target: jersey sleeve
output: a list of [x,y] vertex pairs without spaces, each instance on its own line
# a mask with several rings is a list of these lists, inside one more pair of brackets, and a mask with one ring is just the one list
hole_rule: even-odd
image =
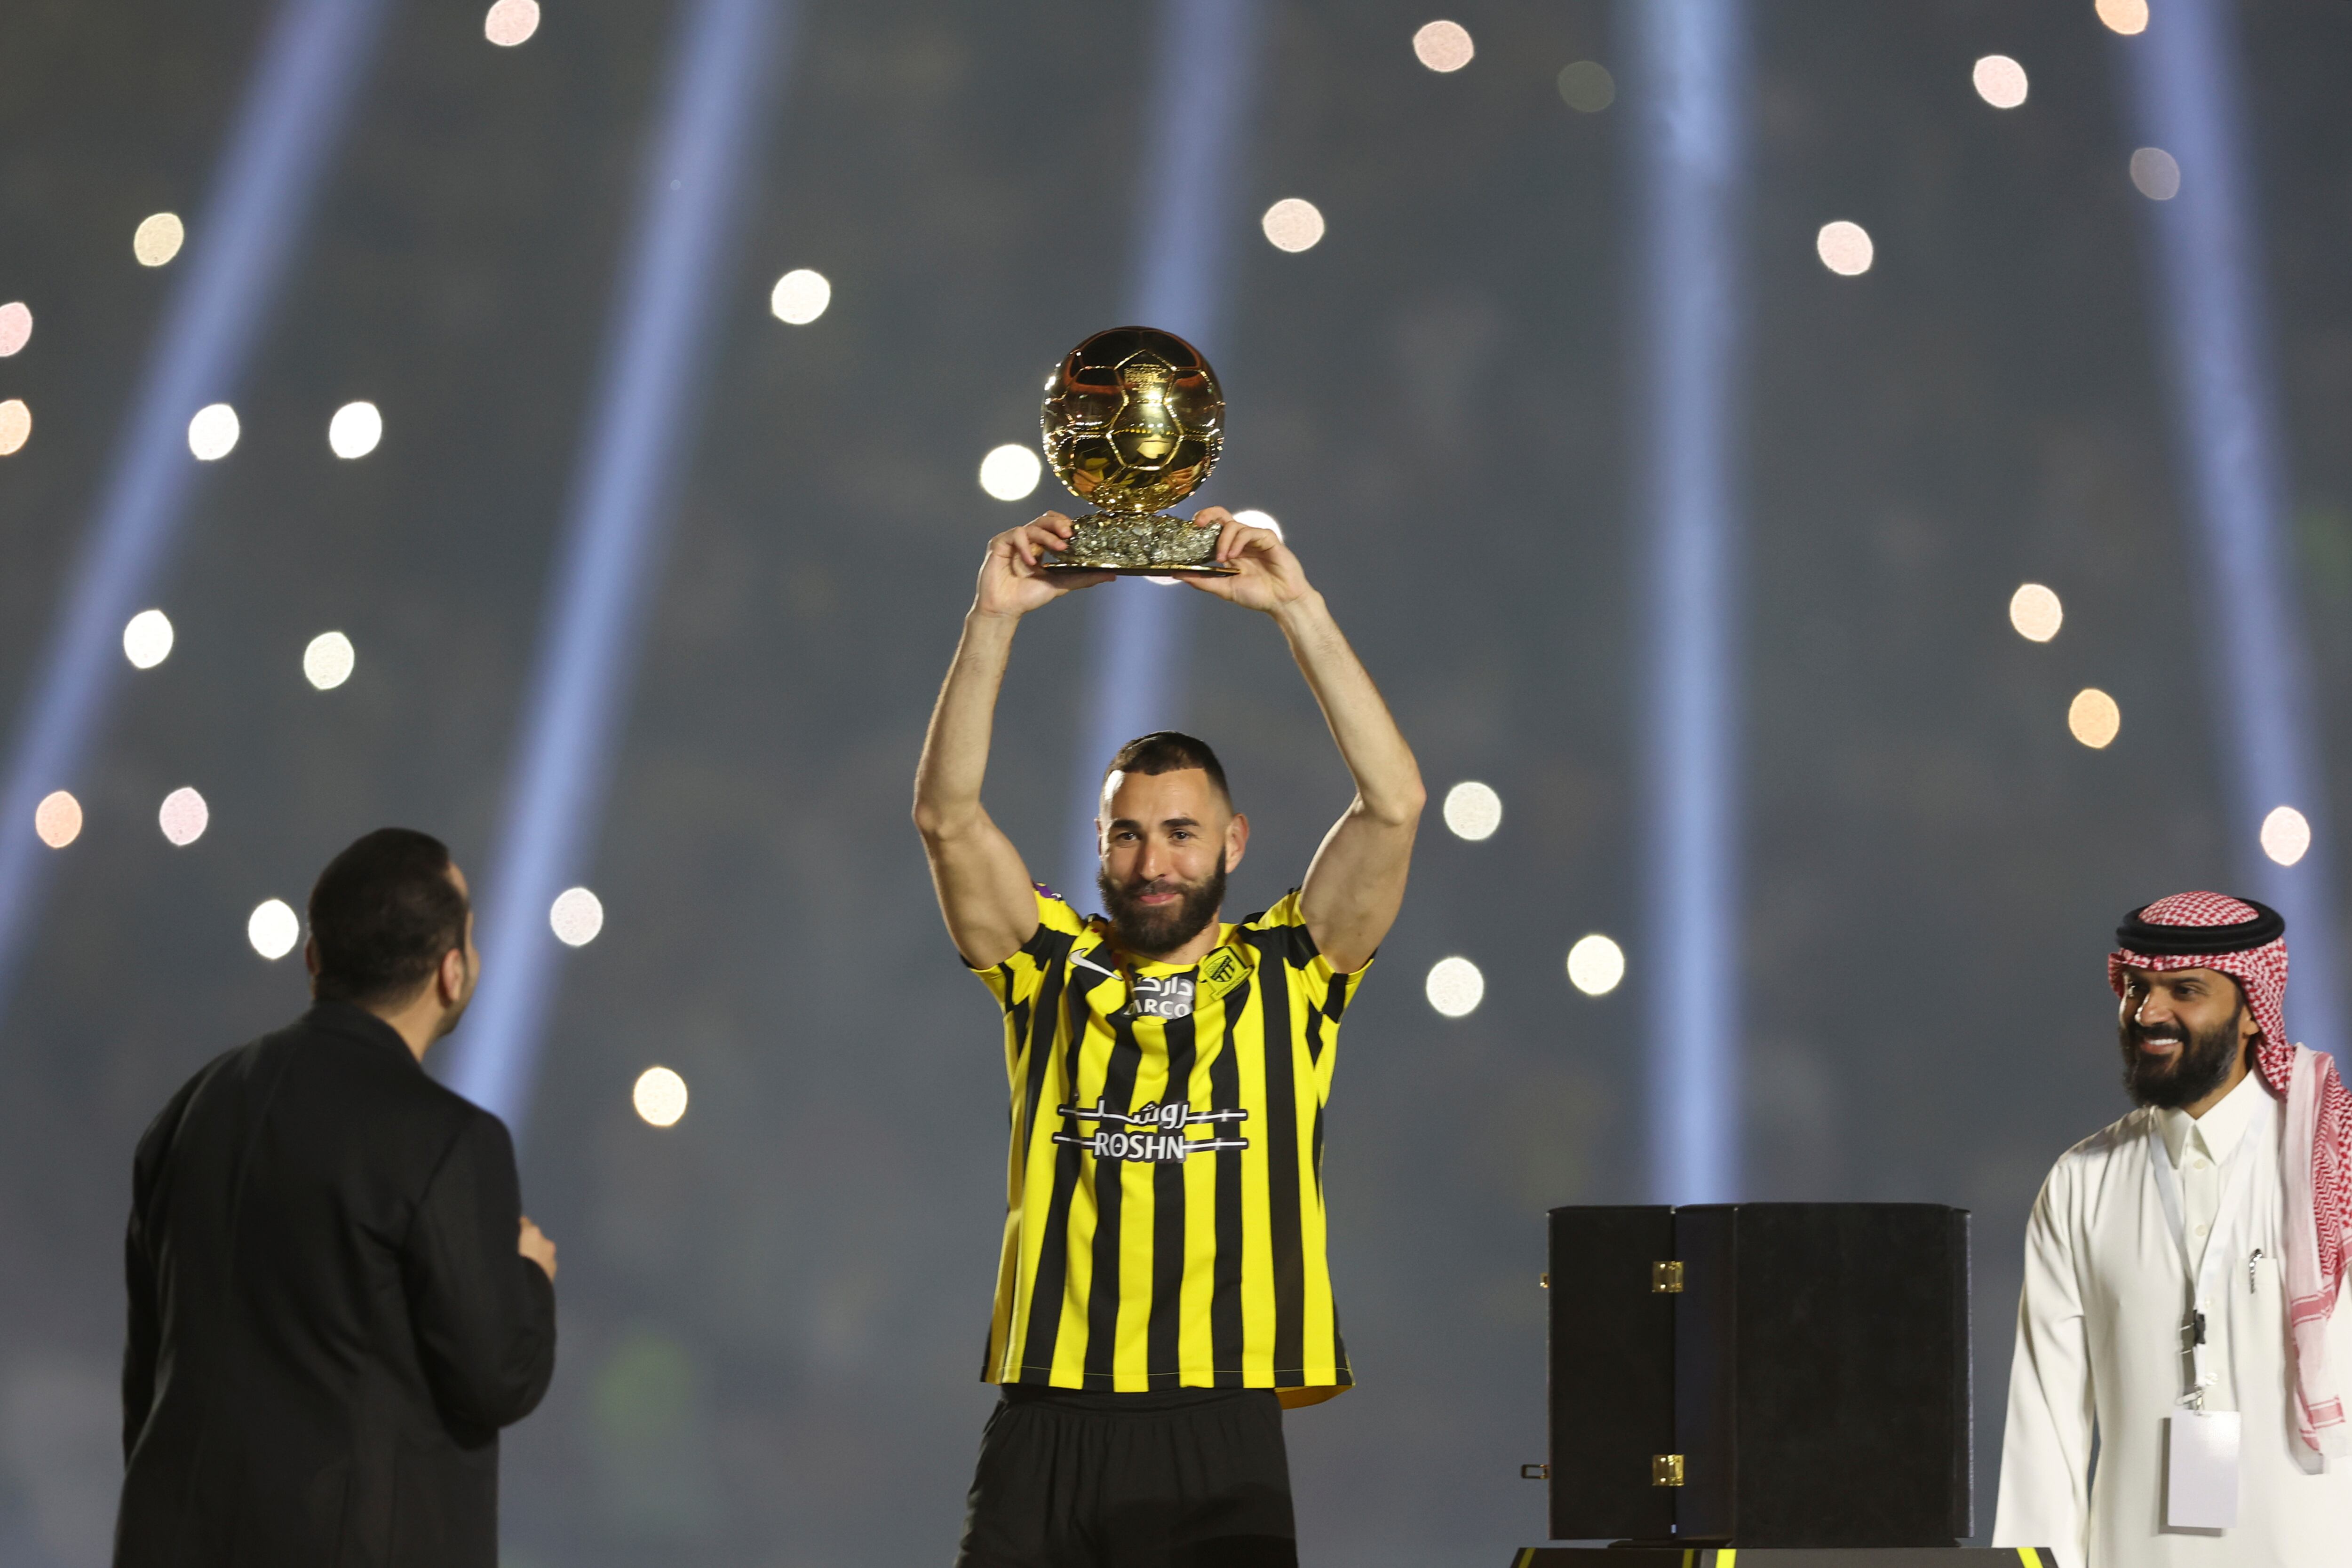
[[[1300,892],[1295,888],[1268,910],[1244,922],[1244,929],[1255,935],[1262,951],[1281,953],[1303,987],[1310,1004],[1320,1009],[1334,1001],[1344,1007],[1344,998],[1350,993],[1372,960],[1343,975],[1321,954],[1300,913]],[[1336,987],[1339,997],[1334,998],[1335,982],[1345,982]]]
[[1066,901],[1037,887],[1034,895],[1040,922],[1027,942],[1014,954],[993,967],[971,970],[1007,1011],[1034,997],[1048,971],[1057,964],[1066,964],[1074,941],[1087,928],[1084,921]]

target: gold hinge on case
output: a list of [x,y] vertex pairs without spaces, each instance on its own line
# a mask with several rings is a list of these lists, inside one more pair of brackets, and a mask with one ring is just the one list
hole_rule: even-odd
[[1652,1271],[1652,1293],[1681,1293],[1684,1290],[1684,1265],[1680,1260],[1654,1261]]
[[1539,1288],[1548,1290],[1549,1285],[1549,1272],[1539,1275],[1538,1284]]
[[1685,1457],[1680,1454],[1653,1455],[1652,1461],[1652,1484],[1655,1487],[1682,1487],[1685,1483]]

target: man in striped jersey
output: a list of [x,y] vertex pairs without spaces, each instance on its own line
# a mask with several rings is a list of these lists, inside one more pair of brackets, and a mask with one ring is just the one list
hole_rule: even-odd
[[1186,582],[1275,619],[1324,714],[1358,790],[1293,894],[1236,925],[1221,921],[1226,879],[1250,836],[1212,749],[1167,731],[1131,741],[1108,768],[1097,821],[1105,915],[1085,917],[1037,883],[980,800],[995,703],[1020,616],[1104,578],[1042,574],[1042,553],[1066,547],[1072,524],[1055,512],[992,539],[918,769],[915,812],[950,937],[1002,1006],[1012,1113],[1007,1221],[983,1377],[1003,1390],[982,1438],[959,1568],[1160,1568],[1296,1563],[1280,1409],[1331,1397],[1352,1383],[1328,1276],[1320,1173],[1324,1115],[1341,1014],[1400,907],[1423,794],[1415,760],[1369,676],[1280,537],[1207,507],[1193,520],[1221,529],[1215,557],[1239,572]]

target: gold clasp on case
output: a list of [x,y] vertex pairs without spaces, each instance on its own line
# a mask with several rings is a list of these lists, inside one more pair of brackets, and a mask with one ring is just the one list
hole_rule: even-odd
[[1654,1261],[1652,1272],[1652,1293],[1681,1293],[1684,1290],[1684,1265],[1680,1260]]
[[1685,1483],[1685,1457],[1679,1454],[1653,1455],[1652,1461],[1652,1483],[1654,1487],[1682,1487]]

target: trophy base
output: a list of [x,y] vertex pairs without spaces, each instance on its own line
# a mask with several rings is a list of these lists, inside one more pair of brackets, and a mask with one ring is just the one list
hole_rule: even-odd
[[1220,529],[1196,526],[1172,515],[1129,515],[1097,513],[1075,520],[1069,549],[1057,553],[1041,569],[1050,573],[1108,573],[1118,575],[1168,577],[1236,575],[1238,567],[1216,562],[1213,558]]

